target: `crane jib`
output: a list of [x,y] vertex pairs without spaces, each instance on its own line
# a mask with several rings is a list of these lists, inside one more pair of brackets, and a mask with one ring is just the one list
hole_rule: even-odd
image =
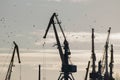
[[[69,74],[73,75],[72,74],[72,73],[77,71],[77,67],[78,66],[69,64],[69,58],[70,52],[69,45],[68,41],[67,41],[64,33],[59,20],[58,19],[56,13],[53,13],[52,17],[51,17],[47,28],[44,36],[42,37],[45,38],[46,38],[47,35],[50,27],[52,24],[53,28],[54,31],[57,44],[57,47],[59,48],[57,48],[59,52],[62,63],[62,65],[61,72],[62,72],[58,79],[59,80],[63,79],[64,77],[64,80],[68,80],[69,78],[74,80],[73,77],[70,77]],[[62,48],[59,38],[56,28],[54,20],[54,16],[55,18],[56,19],[60,29],[62,33],[64,38],[64,42],[63,43],[64,47]],[[62,75],[63,73],[63,77],[61,77]],[[64,49],[64,54],[63,52]]]
[[11,60],[9,65],[5,79],[6,80],[10,80],[11,79],[11,75],[13,66],[14,60],[15,50],[17,52],[18,60],[19,63],[21,63],[19,54],[19,50],[18,46],[15,42],[14,40],[13,43],[15,45],[14,48]]

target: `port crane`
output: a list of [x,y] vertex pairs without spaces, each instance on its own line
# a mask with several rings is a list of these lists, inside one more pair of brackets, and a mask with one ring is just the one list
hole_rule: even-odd
[[[77,66],[75,65],[70,64],[69,61],[70,57],[69,59],[69,55],[71,55],[71,54],[68,41],[67,40],[65,35],[61,26],[61,23],[58,19],[58,15],[55,13],[54,12],[50,19],[49,23],[44,36],[42,37],[45,38],[46,38],[48,31],[51,25],[53,25],[53,29],[54,31],[57,44],[57,48],[59,52],[61,61],[62,62],[62,66],[60,76],[59,75],[58,80],[75,80],[72,74],[73,72],[77,72]],[[64,44],[63,48],[61,45],[57,31],[55,23],[55,18],[57,22],[57,24],[58,24],[61,31],[63,35],[64,39],[63,46]]]
[[97,72],[95,68],[96,68],[95,61],[96,61],[96,57],[94,47],[94,37],[95,39],[94,33],[94,29],[92,27],[92,72],[90,74],[90,80],[97,80],[98,76]]
[[11,60],[9,65],[5,79],[6,80],[10,80],[11,78],[12,69],[14,65],[14,61],[15,51],[17,52],[18,59],[18,63],[21,63],[20,58],[18,45],[14,42],[16,41],[13,41],[14,47],[14,48]]
[[[94,29],[92,29],[92,72],[90,74],[90,80],[115,80],[112,75],[113,75],[113,62],[114,64],[113,55],[113,45],[111,45],[111,56],[109,66],[110,70],[108,72],[108,49],[109,45],[108,47],[109,43],[109,39],[111,28],[110,26],[109,28],[107,38],[104,48],[104,52],[102,60],[101,59],[98,63],[98,71],[95,70],[95,64],[96,58],[94,50]],[[86,73],[87,75],[87,70]],[[103,73],[104,71],[104,75]]]
[[[108,65],[108,49],[109,45],[108,47],[109,43],[109,39],[111,28],[112,27],[109,27],[107,39],[105,45],[105,51],[104,49],[105,53],[105,57],[104,56],[103,57],[102,64],[102,69],[103,71],[105,67],[105,69],[104,80],[109,80]],[[105,59],[105,62],[103,62],[104,61],[104,57]],[[104,63],[106,64],[103,64]]]

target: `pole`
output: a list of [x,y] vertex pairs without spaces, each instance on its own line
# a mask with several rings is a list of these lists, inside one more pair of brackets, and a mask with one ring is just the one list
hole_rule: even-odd
[[86,69],[86,71],[85,80],[87,80],[88,73],[89,71],[90,61],[88,61],[88,65]]
[[41,80],[41,65],[39,65],[39,75],[38,80]]

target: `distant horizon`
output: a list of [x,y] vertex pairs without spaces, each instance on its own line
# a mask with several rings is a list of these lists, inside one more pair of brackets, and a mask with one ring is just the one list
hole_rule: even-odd
[[[54,79],[56,80],[58,77],[60,73],[59,70],[60,72],[61,66],[61,62],[59,54],[55,54],[43,53],[39,54],[41,53],[26,53],[28,54],[22,53],[24,54],[20,54],[21,62],[22,71],[20,72],[22,72],[21,76],[23,80],[26,79],[32,80],[33,78],[36,79],[37,79],[38,73],[38,66],[40,63],[42,71],[41,73],[42,77],[41,78],[45,77],[50,79]],[[78,72],[74,74],[73,74],[76,80],[77,79],[84,79],[85,74],[88,61],[90,60],[91,62],[91,54],[90,52],[88,56],[88,54],[83,54],[85,53],[80,54],[80,52],[78,52],[76,53],[71,55],[71,59],[72,63],[73,64],[77,65],[78,68]],[[7,55],[3,54],[0,54],[0,62],[1,60],[0,66],[1,64],[0,71],[1,71],[0,74],[5,75],[0,77],[0,78],[5,76],[8,64],[9,64],[9,61],[11,57],[11,54]],[[119,67],[120,67],[119,63],[119,59],[120,55],[118,54],[114,54],[114,69],[113,67],[114,73],[114,77],[116,77],[116,74],[119,74],[120,76],[119,71],[120,70]],[[17,65],[13,68],[12,76],[13,80],[15,78],[19,78],[19,74],[20,66],[18,63],[17,57],[15,55],[15,63],[13,64]],[[97,58],[96,65],[97,66],[98,64],[98,62],[101,58],[102,56],[103,55],[99,53],[99,54],[96,53]],[[30,77],[29,77],[25,74],[28,74],[29,72]],[[7,60],[4,59],[8,58],[7,59]],[[90,70],[91,72],[91,67]],[[96,70],[97,72],[97,67]],[[47,78],[46,80],[48,80]],[[109,57],[110,59],[110,56]],[[46,72],[43,72],[44,71]],[[55,73],[57,74],[54,74]]]

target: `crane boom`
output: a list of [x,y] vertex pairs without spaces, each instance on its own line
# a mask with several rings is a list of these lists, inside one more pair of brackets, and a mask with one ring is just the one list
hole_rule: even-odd
[[[103,73],[105,68],[107,65],[105,67],[105,65],[107,61],[107,57],[106,59],[107,55],[106,52],[107,54],[107,50],[106,49],[108,48],[109,40],[110,33],[111,29],[111,27],[109,27],[107,38],[105,43],[103,56],[101,62],[102,67],[101,68],[101,73]],[[108,72],[108,68],[106,71]]]
[[105,76],[104,74],[105,80],[108,80],[109,76],[108,71],[108,51],[109,39],[111,28],[112,27],[109,27],[107,39],[105,45]]
[[[18,62],[21,63],[19,52],[19,50],[18,46],[15,42],[14,40],[13,42],[15,46],[13,54],[14,53],[15,55],[15,51],[16,49],[18,60]],[[14,57],[13,58],[14,60]]]
[[14,63],[14,59],[15,51],[17,52],[18,59],[18,63],[21,63],[19,54],[19,50],[18,46],[15,42],[14,40],[13,42],[14,46],[15,44],[12,56],[8,69],[5,79],[6,80],[10,80],[11,78],[12,68]]
[[106,69],[106,73],[108,73],[108,51],[109,39],[111,27],[110,27],[108,31],[108,35],[105,46],[105,51],[106,55],[105,59]]
[[53,13],[52,17],[51,17],[47,28],[44,36],[42,37],[45,38],[46,38],[48,32],[51,25],[52,23],[55,34],[57,44],[60,55],[60,57],[63,65],[64,64],[65,64],[63,52],[61,47],[61,43],[60,43],[58,35],[54,22],[54,18],[56,15],[56,13]]
[[45,32],[45,36],[44,34],[43,38],[46,38],[48,31],[52,23],[53,25],[54,23],[54,17],[56,14],[54,12],[50,19],[48,26]]

